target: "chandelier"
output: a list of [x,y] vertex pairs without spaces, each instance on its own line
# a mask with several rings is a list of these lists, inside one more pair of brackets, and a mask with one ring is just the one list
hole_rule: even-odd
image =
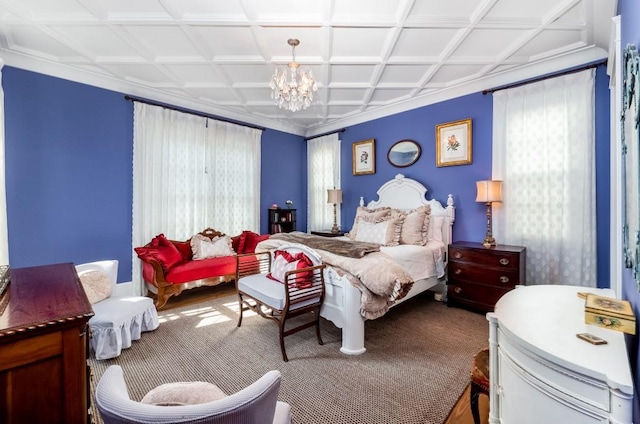
[[295,62],[295,48],[300,43],[298,39],[289,39],[288,43],[292,48],[292,61],[288,63],[287,68],[283,67],[277,67],[269,85],[272,90],[271,96],[278,107],[289,110],[293,112],[308,108],[313,100],[313,92],[317,91],[317,84],[310,69],[298,68],[301,66]]

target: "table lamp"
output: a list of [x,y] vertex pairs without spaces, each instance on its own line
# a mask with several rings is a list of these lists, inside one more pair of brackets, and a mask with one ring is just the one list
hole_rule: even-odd
[[328,189],[327,191],[328,195],[327,199],[327,203],[333,204],[333,209],[334,221],[333,226],[330,233],[339,233],[339,228],[337,224],[337,204],[342,204],[342,189]]
[[487,228],[485,237],[482,243],[485,247],[489,248],[496,245],[496,241],[492,235],[492,202],[502,202],[502,181],[490,180],[476,181],[477,193],[476,202],[482,202],[486,204]]

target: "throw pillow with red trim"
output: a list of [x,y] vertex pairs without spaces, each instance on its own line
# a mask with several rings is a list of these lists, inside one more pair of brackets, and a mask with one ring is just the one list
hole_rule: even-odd
[[[314,265],[310,258],[302,252],[292,255],[286,251],[276,250],[274,253],[274,257],[271,268],[271,272],[266,277],[279,282],[284,283],[285,279],[285,273],[289,271],[310,267]],[[312,275],[312,271],[296,274],[296,278],[295,287],[299,289],[303,289],[311,287],[312,283],[311,279]]]

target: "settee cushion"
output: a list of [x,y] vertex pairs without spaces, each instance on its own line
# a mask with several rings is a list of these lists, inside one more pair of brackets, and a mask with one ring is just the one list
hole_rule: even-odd
[[236,273],[236,261],[235,256],[222,256],[224,257],[209,258],[201,260],[197,260],[185,261],[175,266],[165,273],[165,277],[166,281],[173,284],[190,282],[192,281],[219,276],[232,275]]
[[192,251],[191,247],[190,242],[189,240],[185,241],[177,241],[171,240],[171,243],[174,244],[182,256],[183,260],[191,260],[192,258]]

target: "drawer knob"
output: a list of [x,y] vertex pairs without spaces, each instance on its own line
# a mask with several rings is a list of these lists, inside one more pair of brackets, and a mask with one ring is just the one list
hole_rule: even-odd
[[455,287],[454,290],[454,292],[458,294],[461,293],[462,289],[461,287]]
[[460,275],[462,272],[462,270],[458,268],[457,269],[456,268],[454,272],[456,275]]
[[454,258],[458,259],[462,258],[462,254],[463,253],[457,252],[455,253],[454,254]]
[[509,260],[505,258],[501,258],[500,261],[499,261],[501,265],[507,265],[509,264]]
[[509,281],[509,277],[505,276],[501,276],[500,278],[500,282],[503,283],[508,283]]

